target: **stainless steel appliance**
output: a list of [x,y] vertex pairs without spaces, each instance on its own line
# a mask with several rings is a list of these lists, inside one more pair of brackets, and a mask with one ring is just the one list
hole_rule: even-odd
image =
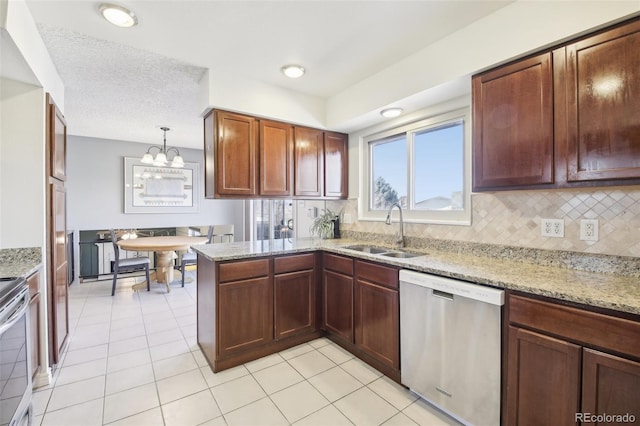
[[400,270],[401,382],[422,397],[465,424],[500,425],[501,308],[504,303],[504,291],[443,277],[404,270]]
[[31,402],[32,390],[30,358],[29,321],[29,289],[25,280],[21,278],[2,278],[0,282],[0,425],[20,426],[31,424],[32,417]]

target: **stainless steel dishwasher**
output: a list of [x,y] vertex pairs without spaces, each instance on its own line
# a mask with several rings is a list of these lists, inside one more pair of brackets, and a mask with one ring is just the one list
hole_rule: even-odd
[[401,380],[403,384],[422,397],[465,424],[482,425],[500,425],[501,353],[501,312],[504,301],[504,291],[453,279],[401,269],[400,278]]

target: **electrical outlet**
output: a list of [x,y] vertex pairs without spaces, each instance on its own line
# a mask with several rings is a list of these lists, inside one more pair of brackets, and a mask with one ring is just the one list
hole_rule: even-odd
[[541,219],[541,234],[542,236],[562,238],[564,237],[564,219]]
[[580,239],[586,241],[598,241],[599,236],[598,235],[598,219],[581,219],[580,224]]

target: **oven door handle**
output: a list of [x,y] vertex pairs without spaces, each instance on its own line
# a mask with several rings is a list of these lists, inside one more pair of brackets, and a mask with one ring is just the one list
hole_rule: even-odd
[[29,307],[30,296],[28,291],[24,293],[23,302],[19,309],[10,317],[4,323],[0,325],[0,335],[4,334],[4,332],[10,328],[16,323],[20,320],[21,316],[26,312]]

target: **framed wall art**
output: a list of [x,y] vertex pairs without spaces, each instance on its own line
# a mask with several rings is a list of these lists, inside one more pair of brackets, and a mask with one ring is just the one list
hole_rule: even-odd
[[197,213],[199,209],[198,197],[199,167],[198,163],[185,162],[183,168],[175,168],[167,166],[156,166],[141,163],[138,158],[124,157],[124,213]]

